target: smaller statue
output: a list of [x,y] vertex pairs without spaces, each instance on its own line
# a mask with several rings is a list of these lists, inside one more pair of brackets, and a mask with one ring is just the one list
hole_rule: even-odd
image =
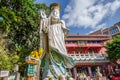
[[78,75],[78,80],[86,80],[87,78],[86,74],[84,72],[80,72]]
[[102,77],[102,73],[101,75],[100,70],[98,66],[96,70],[97,71],[96,74],[97,77]]

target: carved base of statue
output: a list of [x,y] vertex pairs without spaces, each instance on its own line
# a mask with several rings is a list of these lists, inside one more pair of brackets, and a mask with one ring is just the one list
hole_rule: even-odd
[[[52,77],[52,80],[55,80],[59,78],[65,78],[62,80],[66,80],[67,76],[68,76],[67,72],[67,68],[68,68],[66,65],[69,61],[72,65],[73,61],[71,60],[72,59],[67,56],[63,55],[59,55],[58,52],[57,52],[53,50],[50,52],[49,58],[47,58],[47,55],[44,56],[41,63],[41,67],[43,67],[43,71],[42,76],[43,79],[46,78]],[[68,62],[65,62],[66,61]]]

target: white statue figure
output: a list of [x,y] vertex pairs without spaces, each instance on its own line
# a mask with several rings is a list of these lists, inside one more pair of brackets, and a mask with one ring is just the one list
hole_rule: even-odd
[[40,34],[43,34],[39,36],[42,37],[42,46],[44,53],[44,55],[42,59],[41,67],[45,68],[44,69],[43,74],[43,78],[47,77],[47,76],[51,75],[55,76],[52,78],[56,78],[59,75],[65,75],[67,71],[66,72],[66,68],[70,68],[74,66],[74,62],[73,62],[72,58],[68,57],[66,49],[65,44],[64,38],[66,34],[67,34],[69,30],[66,28],[65,23],[63,20],[60,20],[60,5],[56,3],[54,3],[50,5],[50,14],[48,18],[46,18],[44,12],[41,12],[41,17],[42,17],[40,25]]
[[96,75],[98,77],[102,77],[102,74],[100,72],[100,68],[98,66],[97,68],[96,72],[97,70]]

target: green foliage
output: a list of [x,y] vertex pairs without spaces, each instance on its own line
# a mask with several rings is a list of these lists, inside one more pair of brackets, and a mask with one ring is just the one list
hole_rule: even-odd
[[[0,16],[2,16],[5,19],[1,22],[1,25],[0,28],[2,28],[2,29],[4,32],[8,32],[10,28],[11,24],[12,21],[18,21],[16,19],[15,13],[8,8],[7,7],[2,7],[0,8]],[[8,13],[8,12],[10,12]],[[11,21],[11,20],[13,20]]]
[[47,4],[43,4],[37,3],[39,4],[35,4],[37,8],[37,11],[40,12],[40,10],[45,10],[46,15],[49,15],[50,14],[50,10],[48,6],[45,5]]
[[[8,46],[5,48],[8,49],[8,53],[7,51],[6,54],[12,54],[6,56],[5,54],[1,54],[1,56],[5,56],[7,60],[15,59],[16,57],[12,55],[13,54],[14,54],[20,57],[18,62],[19,62],[20,66],[22,66],[25,60],[25,57],[29,55],[29,53],[35,49],[38,49],[39,47],[39,31],[40,17],[39,13],[40,9],[44,9],[46,10],[49,8],[44,4],[36,4],[35,5],[34,0],[1,0],[0,5],[0,17],[3,17],[4,20],[1,22],[0,23],[0,28],[2,32],[3,35],[4,33],[10,43],[6,45]],[[14,57],[12,59],[11,55]],[[10,58],[11,59],[7,59],[8,58],[6,57]],[[3,49],[2,51],[4,51]],[[3,60],[2,58],[1,60]]]
[[13,70],[14,65],[17,64],[18,64],[19,57],[15,52],[11,54],[7,48],[6,49],[6,44],[5,43],[7,42],[5,38],[4,40],[3,37],[0,37],[0,70],[5,70],[5,69],[9,70]]
[[110,43],[109,41],[105,47],[107,50],[108,58],[112,61],[117,61],[115,60],[120,59],[120,35],[116,36]]
[[0,69],[3,70],[13,70],[15,64],[19,64],[17,63],[19,58],[17,55],[9,56],[5,54],[0,54]]

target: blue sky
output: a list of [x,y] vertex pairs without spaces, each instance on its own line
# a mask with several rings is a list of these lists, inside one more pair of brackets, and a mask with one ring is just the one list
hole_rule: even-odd
[[70,34],[88,34],[99,29],[104,28],[110,27],[114,25],[116,23],[120,21],[120,0],[37,0],[35,1],[41,3],[45,3],[49,6],[50,4],[56,2],[54,3],[59,3],[61,6],[61,13],[60,17],[65,21],[67,28],[71,29],[70,30]]

